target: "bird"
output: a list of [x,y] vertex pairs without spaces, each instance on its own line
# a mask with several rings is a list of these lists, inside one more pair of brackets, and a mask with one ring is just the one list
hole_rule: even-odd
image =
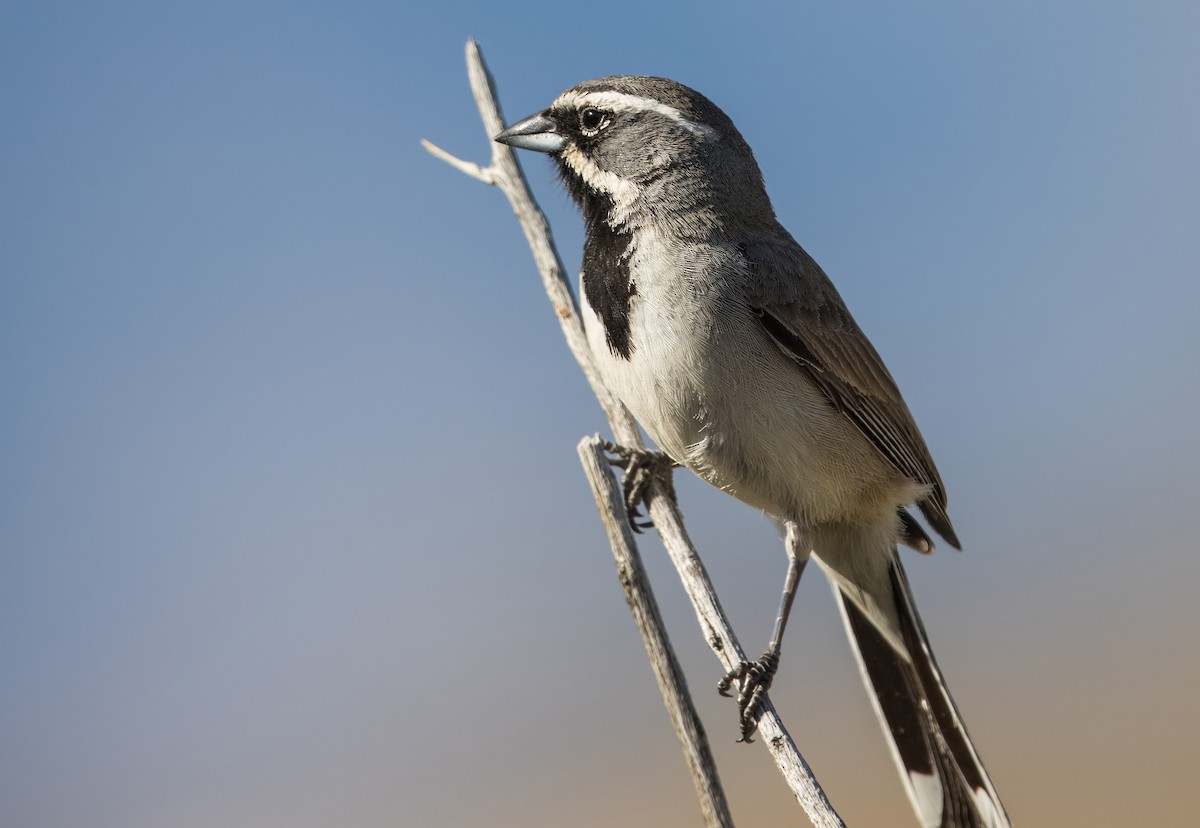
[[897,550],[901,544],[929,554],[934,542],[909,510],[915,506],[935,533],[955,548],[962,548],[947,512],[946,487],[895,381],[825,272],[778,221],[753,151],[728,116],[701,93],[670,79],[647,76],[613,76],[584,81],[564,91],[548,107],[495,135],[500,143],[549,155],[583,220],[585,232],[579,290],[584,328],[599,375],[672,462],[781,523],[788,535],[789,565],[774,631],[762,658],[739,665],[719,682],[723,694],[737,681],[742,740],[751,740],[764,696],[778,668],[783,634],[801,573],[811,556],[833,582],[843,620],[914,810],[924,826],[1009,826],[1008,816],[933,657]]

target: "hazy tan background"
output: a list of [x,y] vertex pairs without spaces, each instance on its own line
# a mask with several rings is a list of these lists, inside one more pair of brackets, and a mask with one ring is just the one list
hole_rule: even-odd
[[[756,151],[782,219],[831,274],[896,375],[937,457],[966,552],[909,557],[909,570],[939,657],[1015,821],[1021,826],[1194,826],[1200,762],[1197,483],[1200,413],[1200,108],[1200,6],[1182,3],[693,4],[674,9],[615,3],[398,3],[2,4],[0,17],[0,824],[17,828],[299,828],[325,826],[698,824],[692,793],[618,586],[573,448],[602,421],[565,351],[512,215],[500,196],[423,154],[420,136],[481,161],[489,151],[467,90],[460,51],[469,33],[483,42],[512,119],[530,114],[577,80],[613,72],[666,74],[701,89],[731,114]],[[774,699],[841,812],[855,827],[913,824],[821,578],[806,578]],[[785,564],[772,525],[753,512],[681,476],[689,523],[747,648],[765,645]],[[761,748],[736,745],[736,711],[714,692],[719,673],[655,544],[645,550],[741,825],[804,824]],[[572,269],[581,243],[578,222],[543,158],[526,161]]]

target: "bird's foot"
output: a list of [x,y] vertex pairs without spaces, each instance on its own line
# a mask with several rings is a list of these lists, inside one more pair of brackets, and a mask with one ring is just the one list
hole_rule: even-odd
[[603,448],[610,456],[610,463],[623,469],[623,494],[629,522],[636,533],[653,526],[652,520],[644,519],[640,507],[652,482],[657,480],[663,485],[668,496],[674,498],[671,472],[678,464],[664,452],[630,448],[607,441],[602,441]]
[[737,741],[750,743],[757,728],[764,698],[778,669],[779,663],[779,651],[770,649],[756,661],[742,663],[727,673],[718,685],[718,691],[724,696],[729,696],[734,681],[739,681],[739,690],[737,700],[741,723],[741,738]]

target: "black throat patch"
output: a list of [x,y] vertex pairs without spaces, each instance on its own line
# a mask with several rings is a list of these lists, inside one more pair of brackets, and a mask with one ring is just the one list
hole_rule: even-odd
[[[613,353],[629,361],[635,348],[631,338],[629,313],[632,298],[636,293],[636,286],[632,279],[629,258],[632,236],[628,231],[618,231],[608,224],[615,206],[612,197],[589,186],[575,170],[560,157],[555,157],[560,177],[569,194],[579,207],[585,222],[585,239],[581,278],[585,302],[598,316],[604,327],[607,344]],[[575,134],[575,141],[587,150],[587,138]]]
[[612,352],[627,360],[631,358],[634,347],[630,337],[630,306],[632,298],[636,293],[636,286],[631,277],[628,254],[632,238],[628,232],[617,232],[604,221],[587,217],[586,236],[582,266],[582,282],[586,303],[599,317],[604,327],[607,344]]

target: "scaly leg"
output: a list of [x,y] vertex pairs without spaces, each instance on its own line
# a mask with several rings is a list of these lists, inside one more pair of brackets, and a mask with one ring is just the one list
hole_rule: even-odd
[[741,721],[741,737],[739,741],[750,742],[757,727],[763,700],[778,669],[783,635],[792,606],[798,582],[811,553],[809,546],[796,524],[788,521],[785,544],[789,560],[789,564],[779,609],[772,636],[765,653],[756,661],[742,663],[725,675],[718,685],[718,692],[728,697],[734,681],[739,681],[737,700]]

